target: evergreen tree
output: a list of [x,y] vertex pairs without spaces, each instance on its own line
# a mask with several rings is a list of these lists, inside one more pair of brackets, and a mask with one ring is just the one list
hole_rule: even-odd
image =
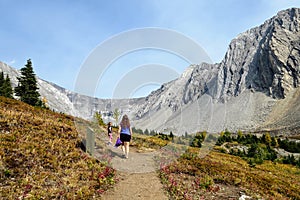
[[144,132],[145,135],[149,135],[149,130],[147,128]]
[[4,77],[4,73],[2,71],[0,74],[0,96],[3,96],[9,98],[13,98],[13,90],[11,84],[10,79],[8,75],[7,74],[5,79]]
[[237,140],[238,142],[242,142],[243,138],[243,132],[240,130],[238,130],[237,133],[238,137],[237,135]]
[[151,129],[150,134],[152,136],[156,135],[156,133],[153,129],[152,131]]
[[0,74],[0,86],[2,86],[4,82],[4,73],[2,71]]
[[2,71],[0,74],[0,96],[3,96],[3,90],[4,90],[3,86],[5,81],[4,78],[4,74]]
[[19,81],[18,85],[15,89],[16,96],[19,96],[21,101],[22,101],[31,105],[36,106],[41,106],[42,104],[41,100],[39,99],[40,95],[38,91],[37,82],[33,69],[31,59],[27,60],[27,64],[22,68],[21,69],[21,77],[18,77],[18,81]]
[[172,131],[170,131],[170,135],[169,135],[172,141],[174,140],[174,135]]
[[300,169],[300,157],[298,157],[298,162],[297,160],[296,167],[297,165]]
[[8,75],[6,75],[6,77],[4,81],[3,87],[3,91],[4,95],[2,95],[8,98],[13,98],[13,90],[11,84],[10,79]]
[[272,138],[271,145],[277,148],[279,146],[278,141],[276,137],[272,137],[271,140]]
[[187,138],[188,136],[188,134],[186,130],[185,133],[184,137]]

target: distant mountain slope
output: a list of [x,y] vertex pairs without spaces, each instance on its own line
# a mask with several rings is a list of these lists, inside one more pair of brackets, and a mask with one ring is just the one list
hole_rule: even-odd
[[[101,99],[87,96],[76,93],[68,90],[62,87],[55,84],[36,77],[37,79],[39,90],[41,96],[47,99],[47,103],[50,108],[56,111],[61,112],[86,119],[91,119],[96,111],[113,111],[116,107],[124,112],[132,109],[132,105],[135,106],[140,103],[142,98],[138,99],[120,99],[116,100],[108,99]],[[0,62],[0,71],[2,71],[6,74],[9,74],[13,87],[16,87],[18,83],[17,77],[21,75],[19,71],[8,65],[6,63]]]
[[[154,129],[160,131],[172,131],[176,134],[181,134],[205,130],[217,132],[227,128],[234,131],[239,129],[253,131],[262,129],[277,130],[293,133],[299,131],[300,118],[299,113],[299,105],[295,102],[299,102],[300,60],[300,8],[292,8],[280,12],[260,26],[250,29],[234,38],[231,42],[223,60],[219,63],[214,64],[200,63],[189,66],[181,76],[175,80],[162,85],[159,89],[144,98],[115,100],[101,99],[85,96],[68,91],[54,84],[39,80],[41,94],[48,99],[50,107],[56,110],[88,119],[92,117],[95,111],[112,111],[116,108],[130,115],[134,125],[138,128],[146,129]],[[14,81],[19,72],[0,62],[0,68],[9,73]]]

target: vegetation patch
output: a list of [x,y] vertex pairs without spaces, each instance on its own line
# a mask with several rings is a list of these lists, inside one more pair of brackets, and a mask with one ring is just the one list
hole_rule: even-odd
[[73,117],[67,115],[55,113],[45,109],[33,107],[19,101],[0,97],[0,199],[90,199],[100,197],[102,193],[115,183],[115,170],[101,162],[90,157],[80,149],[81,141],[76,130]]
[[[284,164],[281,159],[277,158],[273,151],[274,145],[280,146],[282,141],[271,137],[266,134],[259,138],[253,135],[244,135],[240,132],[234,137],[230,132],[226,131],[221,133],[221,137],[218,138],[217,144],[211,152],[203,158],[199,156],[202,144],[201,142],[210,140],[215,140],[216,138],[206,138],[205,132],[197,133],[194,138],[190,136],[173,137],[172,141],[181,143],[190,144],[186,151],[174,162],[170,164],[162,166],[158,173],[165,189],[168,193],[171,199],[238,199],[243,194],[250,196],[254,199],[300,199],[300,168],[289,164]],[[166,145],[171,146],[171,143],[165,143],[162,141],[171,142],[170,137],[164,136],[158,134],[150,137],[142,136],[141,146],[151,146],[155,140],[155,144],[160,144],[160,149]],[[294,143],[290,143],[294,148]],[[238,155],[238,151],[242,155],[242,156]],[[222,145],[226,145],[223,149]],[[243,146],[248,148],[243,149]]]
[[[239,156],[247,160],[251,167],[257,164],[262,164],[265,160],[269,160],[280,163],[291,164],[300,167],[300,157],[296,158],[293,156],[300,153],[300,143],[290,139],[284,138],[271,137],[269,133],[263,133],[261,137],[257,137],[256,135],[252,134],[248,134],[244,135],[240,130],[236,135],[232,135],[229,131],[221,132],[216,144],[221,147],[223,147],[218,149],[223,152],[228,152],[233,155]],[[286,151],[288,155],[280,155],[278,152],[283,150]]]
[[234,199],[239,199],[239,194],[244,193],[255,199],[300,199],[300,179],[299,168],[289,165],[273,163],[269,161],[255,167],[250,167],[246,161],[239,157],[217,152],[212,152],[204,158],[197,157],[199,149],[192,148],[176,162],[170,165],[164,167],[160,170],[159,175],[164,186],[172,199],[219,199],[231,197]]

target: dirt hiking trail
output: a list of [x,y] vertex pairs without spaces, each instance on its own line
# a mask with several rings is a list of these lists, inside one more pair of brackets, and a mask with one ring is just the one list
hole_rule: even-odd
[[128,200],[169,200],[164,192],[161,184],[159,179],[157,176],[156,172],[144,173],[146,174],[138,173],[133,173],[119,172],[118,176],[120,177],[120,180],[113,189],[106,191],[101,199],[106,200],[115,200],[117,199]]
[[[134,147],[130,147],[129,159],[124,158],[121,148],[117,148],[110,146],[105,148],[105,153],[110,155],[112,158],[111,162],[113,168],[117,170],[117,177],[119,180],[114,187],[104,193],[101,199],[106,200],[113,200],[117,199],[128,200],[168,200],[166,193],[163,189],[163,187],[157,174],[153,158],[156,152],[138,152]],[[100,158],[103,153],[103,149],[96,149],[95,154],[95,158]]]
[[[158,176],[157,171],[159,168],[158,163],[154,161],[165,152],[163,151],[158,151],[154,149],[144,148],[140,149],[130,146],[129,158],[126,159],[120,147],[116,148],[112,145],[107,145],[107,141],[105,142],[102,140],[95,149],[95,158],[102,160],[103,156],[109,158],[109,162],[116,171],[116,179],[118,180],[116,184],[102,195],[101,199],[106,200],[113,200],[117,199],[126,200],[166,200],[170,199],[167,193],[163,188],[163,186]],[[219,187],[219,191],[215,192],[208,192],[202,195],[201,199],[217,200],[222,199],[249,199],[248,196],[243,195],[244,193],[239,187],[221,184],[215,184]],[[169,161],[164,159],[165,163],[170,162],[177,157],[168,156]],[[200,156],[204,156],[208,153],[205,149]],[[168,148],[164,148],[165,151]]]

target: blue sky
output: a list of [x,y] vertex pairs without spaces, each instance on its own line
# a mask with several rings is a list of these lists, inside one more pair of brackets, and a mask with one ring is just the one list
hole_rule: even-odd
[[[281,10],[292,7],[300,7],[300,0],[227,0],[187,0],[183,1],[177,0],[97,0],[54,0],[50,1],[42,0],[0,0],[1,15],[0,20],[1,27],[0,32],[0,60],[18,69],[24,66],[28,58],[32,59],[34,70],[39,77],[57,84],[70,90],[74,90],[75,82],[82,65],[94,49],[102,43],[112,37],[128,30],[150,27],[154,27],[173,30],[191,38],[202,47],[214,63],[221,61],[231,40],[240,33],[261,24]],[[102,98],[111,98],[118,81],[130,71],[148,63],[158,63],[167,66],[179,75],[188,67],[189,63],[173,55],[160,51],[146,49],[123,56],[112,64],[112,65],[100,79],[97,88],[93,95]],[[148,94],[154,88],[161,84],[157,82],[144,83],[130,95],[136,97]],[[175,76],[170,76],[171,80]]]

